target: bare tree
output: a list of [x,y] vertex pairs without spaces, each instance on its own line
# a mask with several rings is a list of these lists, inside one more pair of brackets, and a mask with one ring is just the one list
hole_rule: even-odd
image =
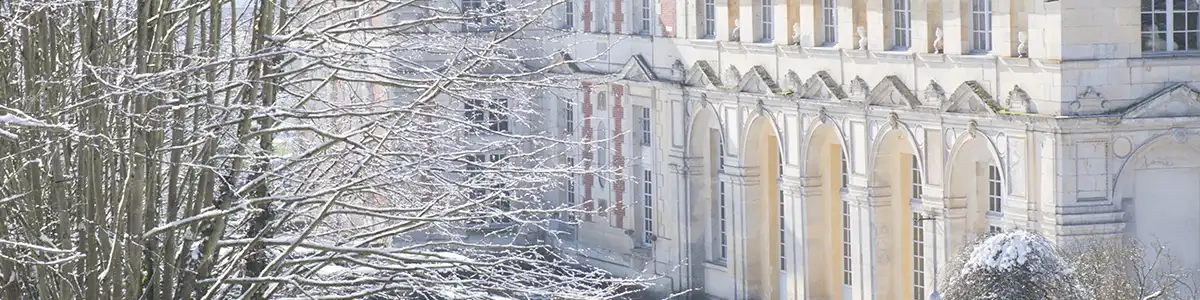
[[543,196],[561,189],[572,175],[609,176],[611,168],[583,159],[568,165],[564,159],[595,141],[576,142],[547,125],[556,115],[541,109],[565,98],[555,94],[576,88],[569,61],[542,46],[564,36],[551,14],[562,1],[318,0],[8,0],[0,4],[0,152],[0,299],[180,299],[249,298],[358,299],[374,297],[419,299],[511,297],[530,298],[612,298],[638,290],[642,281],[616,278],[574,262],[571,255],[547,246],[571,220],[560,215],[590,213],[584,204],[553,203]]
[[1156,241],[1148,245],[1134,239],[1116,237],[1104,239],[1093,239],[1082,241],[1067,251],[1068,255],[1083,285],[1098,295],[1112,295],[1111,299],[1132,299],[1136,300],[1159,299],[1195,299],[1200,296],[1200,291],[1197,290],[1196,271],[1183,267],[1177,259],[1169,253],[1163,244]]

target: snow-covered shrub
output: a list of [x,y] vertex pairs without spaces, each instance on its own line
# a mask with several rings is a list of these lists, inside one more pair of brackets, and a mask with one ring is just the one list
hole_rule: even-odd
[[1009,300],[1076,299],[1088,299],[1088,292],[1082,288],[1070,266],[1046,238],[1032,232],[1020,230],[993,235],[967,248],[949,267],[947,286],[943,298],[949,300],[971,300],[986,299]]
[[1096,238],[1080,241],[1075,241],[1072,246],[1063,249],[1067,260],[1070,261],[1082,286],[1094,295],[1102,295],[1106,299],[1127,299],[1138,300],[1161,299],[1195,299],[1199,298],[1196,271],[1187,269],[1158,242],[1148,243],[1126,238]]

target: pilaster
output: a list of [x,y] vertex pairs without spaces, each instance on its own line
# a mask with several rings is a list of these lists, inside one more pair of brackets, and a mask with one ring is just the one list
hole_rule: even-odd
[[[798,21],[800,33],[800,39],[795,41],[802,47],[812,47],[817,45],[816,37],[820,22],[818,17],[819,9],[819,0],[795,0],[799,2],[799,16]],[[792,27],[792,24],[787,25]]]
[[737,0],[716,0],[715,15],[715,39],[719,41],[730,41],[732,38],[733,18],[729,17],[737,10],[736,6]]
[[967,25],[969,25],[969,19],[963,19],[963,10],[967,8],[963,6],[963,0],[942,0],[943,28],[944,37],[943,38],[943,50],[948,54],[964,54],[968,49],[968,38]]
[[890,3],[884,3],[892,0],[885,0],[883,1],[867,1],[866,14],[866,30],[868,41],[868,50],[873,51],[886,51],[891,50],[893,44],[891,41],[891,34],[888,29],[891,24],[886,22],[891,18],[884,15],[890,16],[891,13],[889,9]]
[[758,24],[757,12],[758,8],[756,2],[759,0],[742,0],[738,2],[740,6],[738,10],[738,26],[740,30],[740,41],[744,43],[756,43],[760,41],[760,30]]
[[934,39],[934,31],[938,21],[934,20],[929,13],[928,8],[931,4],[929,0],[911,0],[911,24],[912,40],[909,50],[915,53],[928,53],[933,52],[931,46]]
[[837,2],[838,6],[837,27],[837,43],[836,47],[846,49],[856,49],[857,47],[858,38],[855,26],[854,13],[853,7],[855,0],[842,0]]

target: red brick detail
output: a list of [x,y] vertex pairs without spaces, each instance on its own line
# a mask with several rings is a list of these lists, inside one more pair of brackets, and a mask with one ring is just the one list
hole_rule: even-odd
[[613,0],[614,6],[613,4],[612,20],[614,24],[614,33],[623,33],[622,28],[624,17],[623,10],[622,6],[623,2],[622,0]]
[[[616,178],[623,178],[623,172],[625,165],[625,158],[622,150],[624,141],[622,121],[624,115],[622,102],[624,91],[624,86],[620,85],[613,85],[612,89],[614,96],[612,105],[613,123],[613,137],[621,136],[613,141],[613,165],[616,166]],[[623,228],[623,222],[625,214],[623,202],[623,197],[625,190],[625,179],[614,181],[613,187],[615,194],[615,205],[616,227]]]
[[668,37],[675,37],[676,25],[676,13],[675,0],[659,0],[660,6],[659,12],[660,12],[659,18],[660,26],[663,31],[663,36]]
[[[593,113],[592,108],[592,104],[590,95],[591,87],[591,83],[585,82],[582,85],[583,94],[582,117],[584,122],[582,132],[582,138],[584,142],[582,153],[582,158],[584,165],[584,169],[590,168],[593,155],[591,147],[588,142],[594,138],[592,129],[591,118]],[[587,173],[583,175],[584,195],[584,211],[590,211],[594,209],[593,198],[594,174]],[[585,221],[592,221],[592,214],[587,214],[583,217]]]
[[593,14],[591,6],[591,0],[584,0],[583,7],[583,11],[581,16],[583,24],[583,32],[591,32]]

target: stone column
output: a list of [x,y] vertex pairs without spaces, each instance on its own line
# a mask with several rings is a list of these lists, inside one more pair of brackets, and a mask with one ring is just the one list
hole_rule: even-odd
[[786,234],[786,268],[785,273],[787,274],[783,281],[786,285],[786,293],[781,297],[785,299],[803,299],[802,294],[805,270],[803,245],[805,224],[802,203],[802,182],[797,178],[785,175],[781,181],[780,188],[783,193],[784,214],[785,222],[783,226]]

